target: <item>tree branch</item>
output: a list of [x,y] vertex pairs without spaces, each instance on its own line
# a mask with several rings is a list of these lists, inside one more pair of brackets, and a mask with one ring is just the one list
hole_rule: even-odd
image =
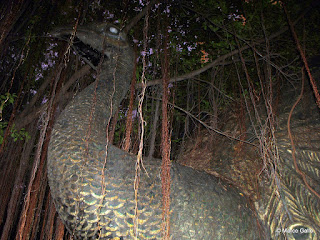
[[[22,113],[17,116],[15,122],[16,129],[18,130],[26,126],[36,119],[44,112],[46,108],[45,104],[39,105],[41,106],[34,107],[36,102],[39,98],[39,96],[42,96],[53,76],[53,74],[50,74],[50,75],[44,82],[39,89],[37,93],[32,99],[29,104]],[[70,78],[64,85],[59,92],[59,93],[56,98],[56,103],[60,102],[62,98],[62,96],[64,97],[69,94],[67,94],[67,90],[71,87],[73,83],[81,77],[89,73],[89,72],[91,68],[89,65],[85,65],[80,69],[73,74]]]
[[[253,143],[243,140],[242,140],[239,138],[238,138],[228,135],[225,133],[217,129],[210,126],[198,118],[188,111],[170,102],[168,102],[168,104],[179,110],[192,118],[197,121],[206,128],[217,133],[218,134],[226,137],[232,140],[234,140],[248,144],[258,148],[259,146]],[[162,99],[156,98],[149,96],[147,97],[153,99],[157,100],[162,101]]]
[[126,33],[128,33],[131,28],[145,15],[146,15],[147,11],[147,9],[152,7],[157,1],[158,0],[151,0],[144,9],[131,20],[129,24],[127,24],[125,28],[122,30]]
[[[212,62],[201,68],[186,74],[176,77],[169,79],[169,82],[172,83],[188,79],[190,79],[218,65],[222,61],[223,61],[229,57],[230,57],[237,54],[242,51],[246,50],[253,47],[255,45],[260,44],[266,41],[266,39],[265,38],[261,38],[254,43],[252,44],[246,45],[240,48],[232,51],[231,52],[219,57]],[[269,41],[277,37],[285,32],[290,29],[288,27],[284,27],[284,28],[273,34],[272,33],[268,39],[268,41]],[[150,86],[161,84],[162,79],[157,79],[152,81],[148,81],[146,84],[147,87]],[[310,7],[305,10],[302,13],[294,22],[293,25],[295,25],[299,22],[310,9],[313,9]],[[142,83],[137,83],[135,88],[142,88]],[[248,44],[247,41],[246,44]]]

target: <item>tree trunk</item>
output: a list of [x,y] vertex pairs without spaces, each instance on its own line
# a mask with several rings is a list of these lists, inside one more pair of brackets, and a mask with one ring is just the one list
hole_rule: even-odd
[[33,148],[36,137],[36,124],[32,124],[34,125],[29,127],[28,132],[31,133],[31,139],[30,139],[24,143],[23,150],[18,171],[16,174],[16,178],[14,182],[14,186],[7,209],[7,218],[6,218],[1,237],[1,240],[9,239],[10,234],[16,220],[18,213],[19,204],[22,192],[24,186],[25,176],[27,171],[29,159]]
[[[132,115],[134,102],[135,94],[136,75],[135,75],[137,64],[137,63],[135,60],[133,74],[130,90],[130,98],[128,110],[127,114],[126,125],[125,141],[123,149],[128,152],[130,148],[131,136],[132,128],[133,124],[133,120]],[[135,57],[137,57],[136,55]]]
[[[157,128],[159,116],[160,110],[159,112],[160,104],[160,100],[158,99],[156,101],[155,111],[153,119],[152,127],[151,132],[150,142],[149,146],[150,145],[149,149],[148,158],[152,158],[155,151],[155,141],[157,133]],[[158,95],[157,98],[158,98],[160,97],[160,93],[156,94]]]
[[13,0],[15,1],[11,1],[11,3],[7,3],[7,7],[5,8],[1,14],[1,16],[5,16],[0,23],[1,34],[0,35],[0,52],[2,52],[4,47],[3,44],[13,27],[20,17],[26,4],[23,4],[26,2],[23,0]]
[[[119,109],[120,108],[118,108],[113,117],[111,121],[111,126],[107,129],[108,133],[107,134],[109,143],[112,144],[113,144],[115,131],[117,122],[118,121]],[[109,126],[109,124],[107,125]]]

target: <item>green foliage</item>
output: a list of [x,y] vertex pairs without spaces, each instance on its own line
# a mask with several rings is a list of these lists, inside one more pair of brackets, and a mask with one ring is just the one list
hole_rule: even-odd
[[[300,68],[298,61],[297,53],[289,31],[276,38],[270,39],[268,49],[265,43],[257,40],[267,39],[273,34],[287,26],[286,18],[278,1],[271,0],[251,1],[211,0],[171,1],[169,5],[161,2],[150,10],[147,38],[147,66],[145,74],[146,80],[161,79],[162,75],[163,47],[163,37],[168,24],[170,45],[169,54],[170,77],[185,75],[203,67],[220,57],[238,48],[236,41],[242,46],[251,45],[262,55],[257,54],[262,73],[265,65],[270,64],[266,61],[268,53],[272,64],[272,82],[276,81],[274,76],[278,69],[285,73],[296,73]],[[34,15],[25,15],[24,25],[17,27],[18,36],[22,36],[19,41],[11,42],[12,47],[8,49],[7,60],[12,64],[3,69],[2,78],[12,67],[17,60],[20,51],[27,42],[29,46],[25,49],[25,59],[17,71],[15,77],[14,89],[19,89],[18,84],[27,76],[24,92],[29,93],[28,89],[33,89],[37,91],[43,80],[37,77],[38,72],[44,77],[47,70],[42,67],[41,63],[47,63],[49,49],[46,41],[51,39],[42,37],[55,26],[74,25],[79,13],[86,9],[85,18],[80,17],[80,22],[86,23],[98,21],[110,21],[123,28],[134,16],[144,8],[146,1],[128,1],[123,5],[117,2],[96,0],[79,5],[78,1],[44,1]],[[248,84],[239,56],[235,54],[221,62],[216,67],[194,77],[202,81],[198,88],[197,80],[191,79],[178,82],[170,89],[174,94],[174,103],[178,106],[191,111],[196,116],[199,110],[212,114],[212,91],[217,102],[219,111],[225,111],[232,100],[226,96],[232,97],[236,102],[242,97],[250,98]],[[314,31],[314,26],[319,26],[319,13],[315,11],[310,11],[304,20],[295,25],[298,36],[305,45],[306,55],[311,56],[318,52],[320,39],[319,31]],[[142,70],[141,55],[143,48],[143,32],[145,22],[142,18],[129,32],[129,39],[134,38],[137,42],[137,51],[139,59],[136,72],[137,82],[141,81]],[[252,47],[242,51],[243,58],[255,91],[259,94],[261,87]],[[307,0],[305,4],[300,1],[294,0],[288,2],[287,8],[293,21],[300,16],[302,8],[308,6],[312,0]],[[16,95],[4,94],[0,94],[0,120],[5,108],[14,102]],[[154,106],[151,101],[146,100],[144,104],[144,118],[149,124],[152,120]],[[186,115],[175,111],[172,117],[175,126],[184,126]],[[124,127],[125,119],[124,113],[119,113],[119,125],[115,135],[120,139],[125,131]],[[15,140],[26,137],[27,133],[22,130],[18,132],[14,127],[9,134]],[[8,125],[4,118],[0,126],[0,138]],[[176,127],[172,132],[177,136],[181,136],[181,132],[173,132],[185,130]],[[208,62],[200,61],[203,55],[208,53]],[[209,92],[210,82],[220,90],[213,90]],[[26,96],[22,105],[22,109],[32,96]],[[145,128],[147,132],[151,131],[148,123]],[[244,91],[240,90],[239,81],[243,85]],[[199,104],[199,108],[193,108],[194,104]],[[262,78],[262,84],[266,84],[266,80]]]
[[1,105],[2,109],[1,107],[0,110],[2,110],[4,105],[4,103],[9,102],[7,103],[13,104],[14,100],[17,96],[15,93],[11,94],[9,92],[5,93],[6,94],[0,96],[1,101]]
[[2,114],[5,107],[6,106],[9,104],[13,104],[14,100],[17,96],[15,93],[11,94],[8,92],[3,95],[0,95],[1,104],[0,105],[0,122],[2,119]]
[[[13,126],[10,130],[10,137],[12,137],[15,143],[18,140],[24,140],[24,138],[27,142],[30,138],[30,136],[28,132],[23,128],[19,131]],[[8,122],[1,121],[0,124],[0,144],[2,144],[4,139],[4,134],[7,128]]]
[[[4,134],[8,126],[8,122],[3,120],[2,117],[2,115],[4,108],[10,104],[12,105],[13,104],[15,99],[17,96],[15,93],[11,94],[7,92],[3,95],[0,95],[1,104],[0,107],[0,144],[2,144],[4,139]],[[23,128],[18,131],[15,127],[14,124],[13,126],[10,130],[10,135],[13,139],[14,141],[26,139],[27,141],[30,137],[30,136],[27,131]]]
[[0,125],[0,144],[2,144],[4,139],[4,133],[8,123],[6,122],[2,122],[1,120]]
[[14,127],[11,129],[11,133],[10,135],[13,139],[15,141],[19,140],[17,139],[21,140],[25,139],[28,140],[30,139],[30,135],[29,134],[24,128],[20,129],[20,131],[17,131]]

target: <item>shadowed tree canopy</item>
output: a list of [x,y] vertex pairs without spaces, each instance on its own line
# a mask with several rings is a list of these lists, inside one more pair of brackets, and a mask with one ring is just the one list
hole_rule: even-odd
[[[96,73],[75,54],[67,41],[59,41],[50,37],[49,32],[58,27],[69,25],[75,27],[94,22],[109,22],[127,31],[136,55],[136,64],[131,88],[110,122],[107,133],[110,142],[135,154],[139,152],[141,132],[141,120],[139,116],[139,99],[142,87],[146,87],[142,109],[143,118],[145,122],[143,155],[161,158],[162,146],[160,127],[163,125],[160,104],[163,95],[167,97],[168,114],[167,129],[170,136],[170,156],[172,160],[212,174],[237,187],[252,201],[259,199],[259,183],[261,175],[268,179],[277,173],[277,161],[265,156],[273,149],[265,141],[274,138],[273,132],[277,125],[277,114],[280,110],[279,105],[284,99],[281,93],[289,86],[296,87],[301,85],[301,68],[319,68],[320,31],[320,7],[318,1],[284,1],[285,11],[280,1],[266,0],[259,1],[243,0],[236,1],[220,0],[117,1],[60,1],[0,0],[0,176],[0,239],[71,239],[56,213],[47,182],[46,163],[47,149],[54,120],[77,93],[81,91],[96,79]],[[221,146],[217,142],[232,145],[234,157],[246,153],[259,159],[249,163],[252,169],[244,181],[228,176],[229,167],[219,171],[226,163],[218,162],[215,157]],[[314,105],[318,100],[319,79],[315,79],[317,87],[309,81],[310,77],[306,74],[305,84],[314,95]],[[168,79],[167,93],[163,94],[161,85],[164,77]],[[297,38],[303,55],[298,50]],[[238,167],[240,172],[247,168]],[[308,65],[302,60],[305,56]]]

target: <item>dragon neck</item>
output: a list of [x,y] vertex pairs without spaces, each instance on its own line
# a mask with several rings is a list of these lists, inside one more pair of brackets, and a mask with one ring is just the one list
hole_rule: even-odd
[[[81,142],[81,136],[86,136],[85,139],[93,141],[100,144],[106,144],[106,133],[105,129],[110,118],[117,109],[129,88],[133,70],[134,55],[131,47],[128,43],[126,36],[122,33],[114,25],[106,24],[87,25],[83,27],[79,27],[74,39],[72,47],[83,60],[96,70],[97,74],[96,81],[91,84],[82,91],[72,100],[61,114],[57,120],[54,128],[62,135],[69,136],[65,139],[79,139],[78,142]],[[71,27],[57,29],[52,36],[64,39],[68,39],[74,33]]]
[[[92,108],[90,109],[93,115],[92,126],[94,129],[97,128],[101,131],[105,128],[110,118],[115,112],[119,106],[122,100],[125,96],[130,84],[130,80],[132,76],[133,66],[132,61],[133,63],[132,53],[130,47],[124,51],[119,52],[114,55],[112,60],[107,60],[101,65],[101,69],[96,70],[98,73],[96,81],[88,87],[91,93],[89,93],[92,96]],[[89,94],[85,92],[82,94]]]

